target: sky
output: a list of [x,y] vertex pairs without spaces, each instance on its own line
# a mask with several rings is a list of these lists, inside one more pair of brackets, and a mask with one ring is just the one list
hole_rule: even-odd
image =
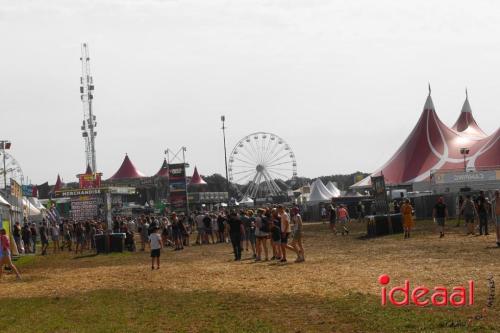
[[0,0],[0,139],[12,140],[12,153],[32,183],[54,182],[58,173],[67,182],[76,181],[75,175],[84,171],[86,163],[80,128],[83,115],[79,92],[80,62],[80,43],[88,42],[95,85],[94,109],[98,124],[96,144],[98,169],[107,179],[118,169],[126,152],[142,173],[153,176],[161,166],[165,149],[177,150],[185,145],[187,161],[203,174],[225,173],[220,115],[226,115],[228,151],[249,133],[263,131],[277,134],[289,144],[296,157],[298,175],[308,177],[360,171],[372,172],[386,162],[408,135],[421,114],[430,81],[435,108],[441,120],[451,126],[459,115],[467,87],[474,116],[485,132],[491,133],[500,126],[498,92],[500,84],[500,4],[495,1],[415,1],[237,0],[90,0],[54,1]]

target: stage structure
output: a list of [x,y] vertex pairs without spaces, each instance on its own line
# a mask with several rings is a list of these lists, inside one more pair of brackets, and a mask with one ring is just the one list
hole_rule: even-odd
[[294,180],[297,175],[297,165],[295,156],[289,144],[283,139],[277,135],[265,132],[256,132],[246,136],[238,142],[232,151],[229,160],[229,181],[234,184],[238,190],[241,185],[247,188],[239,194],[243,197],[258,198],[286,195],[286,190],[279,186],[276,182],[284,183],[281,181]]
[[83,106],[84,119],[81,128],[83,137],[85,142],[86,160],[86,166],[90,166],[93,172],[97,172],[96,158],[95,139],[97,135],[95,129],[97,125],[96,118],[93,112],[93,107],[94,87],[93,78],[91,75],[89,50],[87,42],[81,45],[81,55],[82,75],[80,79],[80,89],[81,99]]

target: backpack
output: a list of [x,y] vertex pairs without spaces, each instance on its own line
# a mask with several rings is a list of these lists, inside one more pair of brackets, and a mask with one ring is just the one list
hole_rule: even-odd
[[261,224],[260,231],[263,232],[268,233],[269,231],[269,223],[267,218],[266,217],[262,217],[261,220]]

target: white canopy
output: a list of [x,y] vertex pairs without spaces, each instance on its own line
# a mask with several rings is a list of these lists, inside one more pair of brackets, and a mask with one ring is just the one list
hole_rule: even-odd
[[333,195],[325,186],[319,178],[318,179],[314,181],[311,187],[311,192],[309,196],[309,201],[307,201],[311,203],[318,202],[322,202],[329,201],[333,196]]
[[5,206],[9,207],[11,206],[0,194],[0,204],[1,206]]
[[341,192],[336,186],[333,182],[329,181],[326,186],[326,187],[333,195],[333,197],[339,197],[341,196]]
[[41,215],[41,211],[32,204],[24,197],[23,198],[23,205],[25,209],[28,209],[29,207],[29,213],[28,211],[29,216],[37,216]]
[[43,206],[41,202],[35,197],[29,197],[28,199],[31,204],[32,205],[36,208],[41,211],[46,210],[45,206]]
[[248,206],[253,206],[254,204],[254,200],[252,198],[248,197],[244,197],[240,202],[239,200],[239,205]]

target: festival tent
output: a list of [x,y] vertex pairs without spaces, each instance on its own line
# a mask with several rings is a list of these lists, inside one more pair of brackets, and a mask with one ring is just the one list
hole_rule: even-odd
[[254,205],[254,200],[252,198],[248,197],[243,197],[242,200],[237,203],[241,206],[253,207]]
[[128,156],[128,154],[127,153],[120,167],[116,173],[110,178],[107,180],[115,180],[136,179],[145,177],[145,175],[137,169],[131,161]]
[[328,190],[322,182],[321,179],[317,178],[312,184],[311,191],[309,195],[308,202],[309,203],[313,203],[329,201],[332,197],[333,195]]
[[196,166],[195,166],[193,175],[191,178],[190,185],[205,185],[207,184],[199,174]]
[[459,117],[455,123],[452,127],[453,130],[457,131],[474,138],[484,138],[488,136],[478,125],[473,116],[470,104],[468,99],[468,95],[466,91],[466,97]]
[[61,179],[59,173],[57,177],[56,184],[54,185],[53,192],[54,192],[58,191],[62,189],[64,185]]
[[0,194],[0,206],[10,207],[11,206]]
[[340,197],[341,195],[341,191],[337,188],[333,182],[329,181],[326,186],[326,187],[333,195],[333,197]]
[[[440,120],[436,113],[432,99],[429,93],[422,113],[415,127],[407,138],[388,162],[375,172],[371,176],[378,176],[383,175],[387,185],[401,185],[424,181],[430,177],[431,171],[444,170],[455,170],[463,168],[464,158],[459,149],[467,146],[470,151],[466,159],[467,168],[479,168],[496,166],[500,165],[500,130],[487,137],[473,136],[469,133],[477,132],[474,125],[461,132],[448,127]],[[371,186],[370,175],[350,188],[365,188]],[[464,113],[469,112],[467,99]],[[473,118],[466,118],[470,121]]]
[[23,197],[23,207],[25,211],[26,212],[27,212],[30,217],[41,217],[42,213],[41,212],[38,208],[31,204],[26,197]]
[[164,177],[168,178],[168,164],[165,158],[164,160],[161,167],[158,172],[157,172],[155,176],[158,177]]
[[29,197],[28,200],[30,203],[32,205],[39,210],[42,211],[46,210],[46,209],[38,199],[39,198],[33,197]]

